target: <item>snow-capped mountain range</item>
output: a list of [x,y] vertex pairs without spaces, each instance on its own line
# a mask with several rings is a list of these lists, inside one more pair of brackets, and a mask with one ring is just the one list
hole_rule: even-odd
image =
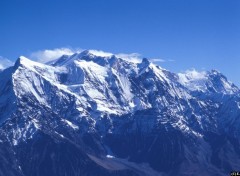
[[0,72],[0,175],[29,176],[41,176],[116,175],[225,175],[240,168],[240,90],[223,75],[215,70],[204,72],[189,71],[185,73],[173,73],[158,66],[143,58],[141,63],[133,63],[114,55],[104,56],[99,56],[87,50],[73,55],[64,55],[58,59],[44,64],[32,61],[22,56],[18,58],[15,65]]

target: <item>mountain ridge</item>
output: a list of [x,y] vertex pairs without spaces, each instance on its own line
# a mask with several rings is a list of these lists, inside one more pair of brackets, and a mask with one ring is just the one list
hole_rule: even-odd
[[[17,60],[14,66],[0,72],[0,113],[0,145],[5,145],[10,147],[2,147],[6,154],[0,152],[4,166],[0,167],[0,175],[11,175],[15,173],[26,176],[35,175],[82,175],[153,175],[172,175],[177,173],[181,175],[191,175],[201,172],[206,175],[223,175],[237,168],[240,161],[239,135],[240,115],[240,92],[238,88],[219,72],[215,70],[201,73],[194,71],[183,74],[176,74],[155,65],[145,58],[139,63],[133,63],[112,55],[107,57],[95,55],[87,51],[69,56],[65,55],[54,61],[42,64],[30,60],[22,56]],[[142,171],[140,162],[146,164],[146,171]],[[68,157],[77,163],[66,164]],[[27,160],[33,156],[38,156],[31,162]],[[12,163],[13,169],[6,170]],[[68,155],[63,154],[66,148]],[[73,153],[77,154],[81,159],[77,158]],[[12,159],[6,162],[7,157]],[[60,163],[62,168],[55,164]],[[85,165],[80,163],[89,163]]]

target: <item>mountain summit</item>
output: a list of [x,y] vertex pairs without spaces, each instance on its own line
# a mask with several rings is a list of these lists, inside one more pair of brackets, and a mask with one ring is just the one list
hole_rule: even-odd
[[182,73],[176,74],[155,65],[145,58],[139,63],[134,63],[113,55],[99,56],[87,50],[73,55],[64,55],[53,61],[43,64],[32,61],[22,56],[16,61],[15,65],[0,72],[0,175],[17,176],[67,176],[90,175],[103,176],[114,175],[119,176],[142,175],[181,175],[185,176],[198,175],[226,175],[234,170],[238,170],[240,165],[240,90],[223,75],[219,71],[199,72],[193,70]]

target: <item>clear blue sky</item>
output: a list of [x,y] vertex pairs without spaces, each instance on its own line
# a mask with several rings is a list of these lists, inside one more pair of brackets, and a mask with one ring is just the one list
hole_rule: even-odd
[[141,53],[143,57],[158,58],[176,60],[173,62],[158,63],[163,67],[175,72],[183,71],[192,68],[209,70],[213,68],[219,70],[235,83],[240,85],[240,0],[0,0],[0,56],[14,60],[20,55],[28,55],[32,52],[39,50],[66,47],[92,49],[96,49],[116,53],[129,53],[136,52]]

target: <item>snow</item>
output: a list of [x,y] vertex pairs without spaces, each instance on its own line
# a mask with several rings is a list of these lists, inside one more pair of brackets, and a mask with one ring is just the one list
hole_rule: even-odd
[[184,73],[178,73],[179,81],[179,82],[190,90],[200,90],[205,91],[206,89],[207,73],[204,71],[199,72],[194,69],[190,70],[188,70]]
[[221,77],[221,81],[225,92],[231,94],[233,94],[235,90],[233,88],[232,83],[228,82],[222,78]]
[[133,170],[139,175],[143,176],[147,175],[156,176],[161,176],[162,174],[152,169],[149,165],[150,164],[144,163],[137,163],[131,162],[126,159],[115,158],[109,157],[111,158],[105,157],[107,158],[98,158],[92,155],[88,155],[91,159],[101,166],[109,170],[124,170],[128,169]]
[[[84,53],[77,53],[66,58],[63,65],[59,66],[46,65],[32,61],[23,56],[21,56],[15,66],[15,71],[13,74],[13,87],[15,95],[18,99],[29,98],[35,103],[45,108],[52,109],[56,114],[62,110],[56,108],[58,102],[53,103],[52,99],[56,97],[57,101],[64,102],[64,108],[68,108],[69,104],[74,105],[74,110],[92,120],[92,124],[97,123],[98,118],[106,114],[113,114],[120,115],[130,113],[134,113],[134,111],[158,107],[160,111],[163,107],[168,107],[173,103],[169,100],[175,98],[177,105],[172,106],[172,112],[177,119],[173,125],[185,132],[189,132],[197,136],[202,136],[196,131],[192,131],[186,122],[186,118],[177,113],[183,113],[187,106],[194,108],[189,100],[193,100],[192,91],[196,90],[203,91],[207,91],[207,83],[214,90],[221,93],[230,92],[234,93],[232,84],[225,79],[217,72],[212,73],[203,71],[199,72],[195,70],[189,70],[184,73],[174,74],[167,71],[151,63],[146,59],[140,64],[131,64],[127,61],[117,60],[114,66],[108,63],[105,65],[99,64],[96,56],[106,57],[105,60],[112,56],[110,53],[104,53],[97,51],[87,51],[90,53],[85,53],[84,57],[88,56],[90,58],[80,58]],[[26,131],[21,128],[16,128],[14,135],[14,144],[17,145],[18,139],[22,136],[26,139],[32,136],[25,135],[27,130],[32,130],[32,134],[37,130],[41,128],[39,121],[35,119],[31,119],[30,123],[26,123]],[[142,74],[147,72],[151,73],[148,80],[153,85],[149,90],[142,87],[144,89],[142,95],[132,88],[135,87],[141,88],[130,79],[136,79]],[[167,95],[161,93],[154,100],[150,100],[148,96],[159,91],[156,85],[156,80],[160,82],[162,87],[167,89]],[[220,79],[220,82],[223,87],[221,91],[209,77],[213,75]],[[75,130],[80,129],[77,125],[66,119],[61,120],[68,126]],[[196,104],[202,109],[206,109],[210,106],[204,101],[198,101]],[[201,125],[201,118],[199,114],[195,114],[199,124]],[[66,80],[60,81],[62,75],[66,76]],[[183,98],[187,105],[180,103]],[[1,78],[2,83],[8,79]],[[107,129],[106,131],[112,132],[112,129]],[[81,71],[79,72],[72,72],[75,70]],[[240,109],[240,104],[238,103],[238,109]],[[179,83],[183,86],[179,88]],[[216,104],[214,108],[218,108]]]
[[[23,69],[26,68],[30,71],[27,72],[32,72],[40,75],[46,79],[50,81],[54,81],[54,83],[57,83],[58,81],[57,73],[66,73],[66,69],[63,67],[54,67],[43,64],[36,62],[30,60],[25,57],[22,56],[18,59],[20,59],[20,64],[22,65]],[[30,76],[31,76],[31,74],[27,75]]]
[[163,71],[163,69],[157,68],[156,65],[155,65],[152,63],[151,62],[149,66],[161,81],[167,81],[168,83],[168,78],[166,76]]
[[79,54],[81,55],[86,53],[91,57],[96,57],[94,56],[101,57],[109,58],[113,56],[114,56],[120,59],[122,59],[128,62],[135,63],[141,63],[140,54],[136,53],[129,53],[131,54],[124,53],[120,53],[116,54],[108,52],[106,52],[99,50],[86,50]]
[[36,129],[40,129],[39,121],[37,119],[33,119],[31,120]]
[[[13,130],[10,131],[10,132],[13,136],[12,140],[12,144],[15,146],[19,144],[21,142],[25,142],[29,139],[32,139],[35,133],[40,129],[40,125],[37,123],[39,123],[37,119],[31,118],[30,118],[31,120],[19,125],[18,123],[15,127],[15,124]],[[12,125],[14,124],[10,124],[8,125]]]
[[53,132],[62,138],[65,138],[65,136],[55,131]]
[[133,108],[134,106],[135,108],[135,104],[131,101],[130,103],[129,101],[129,106]]
[[240,102],[237,102],[237,105],[240,110]]
[[[90,60],[81,59],[81,55],[87,54],[87,52],[83,52],[81,53],[72,55],[66,62],[62,67],[57,67],[47,66],[30,61],[25,58],[21,58],[22,62],[30,62],[27,67],[36,75],[32,76],[34,81],[34,86],[39,87],[37,92],[32,86],[31,88],[32,83],[27,82],[21,87],[25,87],[24,90],[29,90],[40,103],[48,107],[51,106],[44,96],[45,92],[41,89],[44,85],[44,82],[42,82],[38,79],[38,75],[42,76],[45,80],[56,86],[59,89],[73,95],[82,103],[78,103],[78,110],[81,111],[84,109],[81,107],[87,107],[88,102],[93,101],[96,103],[96,110],[102,112],[113,114],[121,114],[130,112],[134,109],[135,110],[145,109],[151,107],[151,105],[147,104],[140,99],[137,99],[132,92],[131,88],[132,84],[129,80],[128,74],[132,73],[127,66],[126,69],[125,75],[124,73],[118,71],[118,67],[115,69],[110,67],[110,65],[102,66],[96,63],[94,59]],[[83,82],[78,83],[72,82],[68,85],[61,84],[58,80],[58,73],[64,73],[68,74],[71,67],[71,70],[78,68],[83,71],[84,77]],[[158,67],[153,64],[149,62],[145,71],[148,71],[148,69],[152,69],[154,74],[157,76],[160,81],[169,83],[170,81],[162,68]],[[108,81],[113,79],[114,76],[114,81],[115,87],[119,92],[121,96],[117,98],[115,92],[108,88],[114,84]],[[169,89],[169,93],[173,96],[177,96],[182,97],[183,95],[178,89],[174,89],[174,91]],[[93,52],[94,56],[91,55],[91,51],[88,51],[88,56],[91,58],[98,54]],[[119,103],[119,101],[124,102],[129,107],[123,107]],[[168,102],[163,96],[163,100],[167,106]],[[135,73],[137,72],[135,66],[132,71]],[[81,96],[86,93],[89,97]],[[32,75],[32,73],[28,73],[24,76]],[[62,92],[57,93],[61,96],[63,96]],[[77,77],[79,75],[70,75],[73,77]],[[84,104],[83,106],[80,104]]]
[[128,77],[127,76],[120,73],[116,73],[118,72],[113,69],[111,70],[113,74],[117,77],[117,81],[118,79],[120,83],[119,87],[120,85],[120,87],[123,91],[123,95],[126,100],[130,100],[132,99],[134,95],[131,92],[131,84]]
[[120,58],[128,62],[130,62],[136,64],[141,63],[141,61],[140,54],[136,53],[124,54],[126,53],[118,53],[120,54],[116,54],[114,55],[118,58]]
[[97,104],[97,110],[101,112],[106,112],[110,114],[118,114],[119,112],[110,108],[112,105],[106,102],[103,102],[100,100],[95,99],[95,101]]
[[107,52],[106,52],[99,50],[88,50],[90,54],[91,53],[93,55],[103,57],[110,57],[114,54]]
[[[69,134],[72,139],[77,140],[80,135],[78,131],[81,123],[81,131],[89,133],[96,132],[101,136],[102,141],[104,141],[104,136],[108,133],[114,134],[120,130],[130,132],[136,129],[142,130],[143,134],[152,132],[159,124],[168,130],[169,125],[186,135],[203,141],[204,130],[217,130],[218,121],[223,124],[233,125],[236,130],[239,125],[237,119],[240,109],[239,94],[228,96],[223,94],[230,93],[236,93],[238,89],[233,86],[227,79],[218,72],[207,72],[203,71],[189,70],[184,73],[175,74],[161,68],[151,63],[146,59],[140,64],[132,64],[126,61],[118,60],[114,57],[109,64],[107,59],[111,59],[110,53],[93,52],[91,51],[82,57],[84,53],[79,53],[69,56],[62,60],[63,62],[57,66],[46,65],[34,62],[22,56],[9,73],[5,73],[6,70],[0,73],[0,109],[4,108],[5,101],[10,104],[7,110],[12,109],[11,113],[2,115],[0,120],[5,119],[16,118],[9,115],[13,114],[17,116],[15,123],[9,124],[7,130],[9,138],[13,145],[17,145],[22,142],[27,142],[28,139],[32,139],[37,131],[45,128],[46,122],[48,131],[54,137],[67,139],[63,134]],[[146,164],[138,164],[130,162],[126,159],[119,159],[106,147],[100,158],[93,158],[97,163],[111,169],[128,168],[135,169],[146,175],[159,175]],[[141,115],[141,110],[155,108],[157,115],[153,114],[148,115],[148,111],[144,111]],[[39,107],[39,116],[31,115]],[[122,122],[121,115],[126,115],[122,120],[128,119],[128,116],[130,121]],[[152,142],[149,149],[154,146],[157,136]],[[140,118],[136,118],[134,113],[138,111]],[[45,112],[50,112],[53,116],[45,116]],[[146,79],[138,76],[142,74],[146,75]],[[5,84],[11,81],[12,78],[13,85]],[[210,91],[208,92],[193,92],[191,91]],[[123,127],[127,129],[119,129],[118,126]],[[58,128],[58,126],[63,126],[67,128]],[[19,107],[24,107],[24,109],[16,109]],[[70,130],[70,132],[64,131],[60,130]],[[229,114],[222,111],[229,111]],[[239,134],[235,130],[234,134]],[[8,79],[5,75],[9,75]],[[104,60],[104,63],[99,61]],[[12,92],[7,91],[12,89]]]
[[76,65],[82,68],[88,73],[89,73],[90,78],[94,79],[101,82],[102,83],[104,82],[106,77],[107,77],[107,71],[105,67],[99,65],[92,61],[86,62],[88,61],[82,60],[80,61],[74,61]]
[[111,159],[112,158],[116,158],[114,156],[110,155],[106,155],[106,157]]
[[184,73],[178,73],[178,80],[180,84],[181,84],[188,89],[192,91],[199,91],[206,92],[210,89],[214,90],[216,92],[224,94],[233,94],[239,91],[239,89],[235,87],[232,83],[225,78],[220,72],[213,70],[209,72],[203,71],[199,72],[194,69],[190,70],[188,70]]
[[62,119],[63,123],[64,122],[69,126],[75,130],[78,130],[80,128],[78,126],[67,120],[66,119]]
[[[116,88],[120,91],[122,91],[122,96],[126,102],[131,101],[132,97],[133,99],[133,95],[131,92],[131,84],[128,78],[128,75],[123,75],[125,74],[120,73],[116,70],[107,66],[105,67],[100,65],[96,63],[92,60],[88,61],[84,60],[76,60],[72,63],[74,63],[76,67],[84,71],[84,82],[80,84],[76,85],[72,84],[68,85],[68,89],[72,91],[77,90],[83,88],[84,92],[95,102],[96,102],[96,110],[103,112],[107,112],[111,114],[116,114],[122,111],[126,111],[126,109],[118,105],[118,101],[114,94],[109,88],[110,87],[112,83],[107,81],[107,80],[111,80],[113,76],[114,76],[116,80],[115,83],[117,87]],[[111,99],[114,103],[108,103]],[[116,109],[116,108],[119,110],[112,110],[113,108]]]

